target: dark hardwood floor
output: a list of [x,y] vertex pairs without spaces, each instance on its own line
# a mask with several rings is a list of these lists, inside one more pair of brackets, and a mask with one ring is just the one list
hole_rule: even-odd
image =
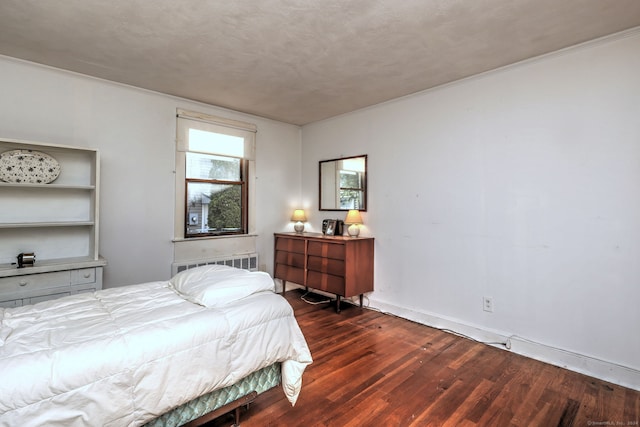
[[[285,295],[294,308],[298,321],[310,347],[315,362],[305,370],[302,391],[296,406],[292,408],[279,386],[264,393],[241,416],[241,427],[272,426],[546,426],[638,426],[640,419],[640,392],[629,389],[520,356],[513,353],[389,315],[349,305],[339,314],[335,313],[333,305],[310,305],[300,300],[301,290],[291,290]],[[224,416],[206,425],[212,427],[233,425],[233,417]]]

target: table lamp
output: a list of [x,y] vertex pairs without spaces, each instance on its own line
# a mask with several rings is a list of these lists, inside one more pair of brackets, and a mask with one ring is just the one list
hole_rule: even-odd
[[360,230],[358,225],[363,223],[359,210],[349,210],[344,223],[350,225],[347,230],[350,237],[358,237]]
[[296,209],[293,214],[290,220],[295,222],[294,229],[296,233],[302,233],[304,230],[304,222],[307,220],[306,217],[304,210],[300,209]]

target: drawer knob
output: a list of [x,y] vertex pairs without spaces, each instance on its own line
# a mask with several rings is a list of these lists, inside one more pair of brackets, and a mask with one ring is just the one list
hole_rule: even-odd
[[19,280],[19,286],[26,286],[28,283],[29,282],[25,280],[21,280],[20,282]]
[[87,272],[85,273],[84,273],[83,277],[86,278],[90,278],[91,276],[91,274]]

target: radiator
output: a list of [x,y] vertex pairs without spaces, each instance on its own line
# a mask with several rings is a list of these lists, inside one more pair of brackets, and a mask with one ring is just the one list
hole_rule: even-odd
[[225,265],[252,271],[258,271],[258,253],[253,253],[251,254],[245,254],[235,255],[212,259],[187,261],[176,263],[172,263],[172,276],[182,271],[192,268],[200,266],[217,264],[215,265]]

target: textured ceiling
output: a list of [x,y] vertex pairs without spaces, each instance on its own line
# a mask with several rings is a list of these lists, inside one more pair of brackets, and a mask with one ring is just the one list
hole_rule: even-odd
[[426,89],[522,60],[640,25],[640,0],[244,0],[230,1],[177,0],[0,0],[0,54],[10,56],[299,125],[316,121]]

